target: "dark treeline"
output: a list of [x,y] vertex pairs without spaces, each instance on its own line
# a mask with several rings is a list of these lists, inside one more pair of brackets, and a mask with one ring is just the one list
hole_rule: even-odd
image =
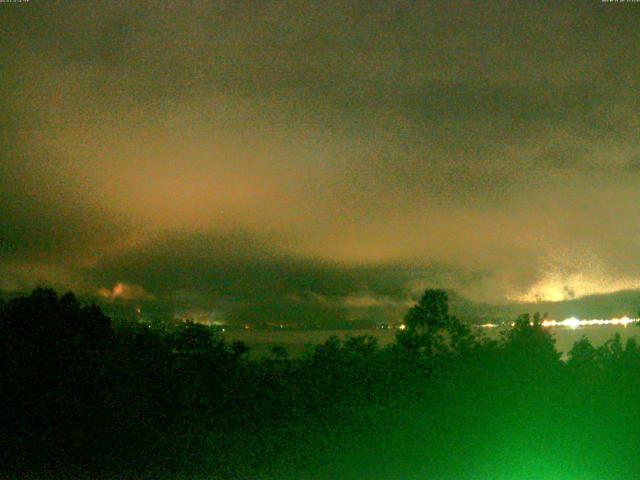
[[71,293],[60,296],[50,289],[37,289],[29,296],[0,303],[1,406],[0,459],[2,474],[10,477],[51,478],[369,479],[415,478],[422,479],[570,479],[633,478],[640,469],[640,457],[634,450],[640,443],[640,348],[633,339],[623,344],[618,336],[596,349],[585,338],[576,344],[563,362],[549,333],[542,328],[539,317],[524,315],[498,341],[475,336],[468,327],[449,314],[446,293],[430,289],[405,317],[407,328],[398,334],[396,343],[381,349],[373,337],[331,338],[299,358],[290,358],[285,348],[276,346],[269,358],[251,359],[243,343],[227,344],[204,326],[188,323],[167,334],[137,323],[115,329],[97,306],[81,304]]

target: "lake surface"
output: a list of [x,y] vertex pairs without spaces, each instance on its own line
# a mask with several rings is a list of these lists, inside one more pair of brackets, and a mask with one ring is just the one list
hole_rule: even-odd
[[[396,330],[365,329],[367,330],[321,330],[315,331],[293,330],[271,331],[239,331],[225,332],[224,339],[231,342],[237,340],[245,342],[251,349],[252,355],[261,356],[269,354],[273,345],[284,345],[292,356],[300,355],[308,348],[325,341],[333,335],[343,339],[349,336],[371,335],[377,338],[380,345],[387,345],[395,340]],[[629,338],[640,336],[640,329],[635,323],[626,326],[614,325],[584,326],[576,328],[560,327],[549,327],[548,331],[553,335],[556,341],[556,349],[564,355],[570,350],[575,342],[584,336],[596,347],[603,344],[617,333],[621,336],[623,343]],[[503,328],[477,328],[478,331],[490,338],[498,338]]]

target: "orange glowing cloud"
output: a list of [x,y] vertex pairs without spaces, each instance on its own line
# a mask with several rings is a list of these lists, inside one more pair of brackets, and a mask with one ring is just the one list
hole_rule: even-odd
[[149,294],[142,286],[134,285],[119,282],[110,290],[106,288],[100,288],[97,293],[104,298],[112,301],[117,299],[126,300],[145,300],[154,299],[153,295]]

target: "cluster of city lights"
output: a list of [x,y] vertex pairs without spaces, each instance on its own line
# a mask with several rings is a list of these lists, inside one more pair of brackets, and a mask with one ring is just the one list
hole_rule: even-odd
[[542,326],[547,327],[562,327],[577,328],[583,326],[615,325],[626,326],[631,323],[638,322],[640,319],[633,319],[625,316],[621,318],[605,319],[599,319],[581,320],[575,317],[571,317],[561,321],[551,320],[546,320],[542,321]]
[[[640,321],[640,318],[631,318],[624,316],[620,318],[606,319],[594,319],[584,320],[574,317],[567,318],[560,321],[547,319],[542,321],[541,324],[544,327],[563,327],[575,329],[580,327],[591,326],[601,326],[606,325],[623,326],[625,327],[630,324]],[[480,325],[483,328],[492,328],[499,327],[499,324],[489,323]],[[515,325],[515,323],[511,323],[511,327]]]

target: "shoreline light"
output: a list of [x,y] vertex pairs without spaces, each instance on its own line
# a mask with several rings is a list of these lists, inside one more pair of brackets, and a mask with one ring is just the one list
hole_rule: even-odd
[[[562,327],[574,329],[586,326],[602,326],[606,325],[623,326],[625,327],[630,324],[639,322],[640,318],[631,318],[624,316],[620,318],[606,319],[581,319],[574,317],[570,317],[560,321],[548,319],[541,322],[542,327]],[[487,323],[479,326],[482,328],[493,328],[501,326],[493,323],[492,323]],[[514,326],[515,322],[509,325]]]

